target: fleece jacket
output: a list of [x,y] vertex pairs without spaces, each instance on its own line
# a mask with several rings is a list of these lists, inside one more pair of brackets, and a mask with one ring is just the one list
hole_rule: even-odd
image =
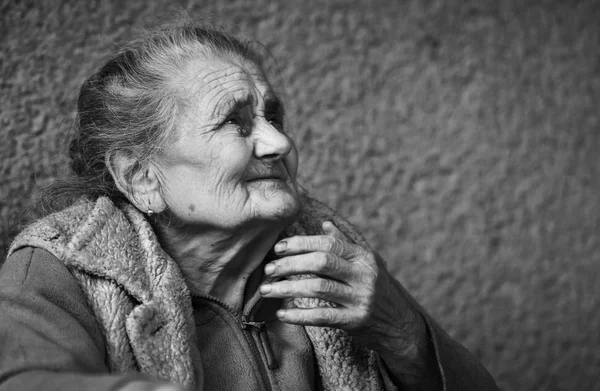
[[[22,232],[15,240],[9,251],[9,258],[0,273],[0,365],[0,390],[58,389],[67,390],[113,390],[139,376],[178,383],[190,390],[201,389],[205,368],[218,367],[218,363],[202,363],[192,299],[176,263],[164,252],[144,215],[128,204],[116,205],[105,197],[93,202],[85,201],[40,220]],[[320,327],[306,327],[305,331],[312,348],[320,383],[324,390],[371,390],[394,389],[376,354],[359,345],[342,330]],[[481,365],[461,346],[450,338],[425,315],[445,389],[478,390],[497,390],[494,382]],[[306,197],[304,213],[297,222],[286,229],[285,235],[320,234],[323,220],[331,220],[357,243],[367,245],[361,235],[343,219],[321,203]],[[296,299],[294,304],[299,307],[326,306],[330,303],[312,299]],[[43,262],[43,258],[54,258],[61,262]],[[29,257],[18,250],[31,251]],[[30,258],[28,262],[13,260]],[[65,270],[72,276],[66,279]]]

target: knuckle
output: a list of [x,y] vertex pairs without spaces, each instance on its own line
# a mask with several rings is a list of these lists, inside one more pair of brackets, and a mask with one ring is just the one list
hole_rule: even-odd
[[288,251],[291,247],[293,249],[298,248],[302,248],[304,241],[305,241],[303,237],[297,236],[293,236],[286,239],[287,245],[287,249]]
[[323,273],[327,273],[335,271],[334,261],[335,263],[335,261],[333,256],[329,253],[321,253],[317,261],[317,267],[319,271]]
[[320,312],[318,316],[318,321],[321,323],[325,324],[329,324],[333,323],[334,315],[331,309],[325,309],[321,311]]
[[324,236],[323,239],[323,245],[326,252],[336,254],[343,250],[343,243],[338,238],[331,236]]
[[276,275],[286,271],[284,270],[287,270],[288,266],[287,262],[284,261],[286,260],[275,260],[277,261],[272,261],[271,264],[273,267],[273,274]]
[[331,245],[330,252],[336,253],[341,253],[343,250],[344,243],[340,240],[336,238],[332,237],[331,238]]
[[319,237],[319,247],[320,247],[326,252],[331,252],[331,251],[333,247],[332,237],[328,236],[323,236]]
[[281,282],[279,285],[279,292],[284,295],[288,295],[292,293],[292,290],[290,284],[286,282]]
[[305,321],[306,323],[309,319],[308,315],[306,313],[302,312],[301,312],[297,314],[297,320],[304,323]]
[[307,247],[308,241],[306,237],[302,236],[293,236],[286,239],[287,243],[287,250],[290,251],[290,249],[299,250],[303,250]]
[[317,283],[316,282],[315,290],[317,294],[322,295],[329,293],[331,291],[332,285],[331,281],[326,279],[319,279]]
[[297,272],[298,266],[298,262],[294,262],[294,258],[287,258],[285,259],[281,259],[277,261],[277,271],[280,272],[284,272],[288,274],[293,274]]

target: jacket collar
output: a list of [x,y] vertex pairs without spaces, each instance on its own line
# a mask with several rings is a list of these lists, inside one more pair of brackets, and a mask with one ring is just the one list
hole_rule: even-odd
[[[14,240],[10,253],[23,246],[34,246],[46,249],[62,260],[68,267],[83,272],[77,274],[84,277],[82,288],[89,290],[90,299],[95,301],[99,297],[119,297],[114,290],[121,288],[138,302],[130,313],[121,315],[120,304],[114,299],[99,304],[100,320],[106,328],[107,338],[117,345],[117,349],[130,347],[140,370],[150,376],[179,383],[193,390],[199,366],[192,363],[199,357],[196,345],[190,295],[177,265],[161,248],[151,226],[143,215],[130,204],[116,205],[107,198],[101,197],[96,202],[84,201],[35,223]],[[86,276],[99,277],[100,285],[90,284]],[[114,362],[121,362],[124,357],[111,357]]]
[[16,238],[9,249],[9,254],[24,246],[32,246],[44,248],[64,261],[66,265],[92,275],[114,281],[123,288],[140,303],[152,302],[159,296],[173,290],[180,290],[185,284],[178,267],[172,259],[160,246],[153,230],[143,214],[130,204],[115,205],[111,200],[105,197],[99,197],[95,202],[83,201],[71,207],[51,215],[36,222]]

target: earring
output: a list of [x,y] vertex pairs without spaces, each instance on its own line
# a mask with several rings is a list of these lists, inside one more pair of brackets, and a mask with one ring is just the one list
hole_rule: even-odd
[[147,216],[150,217],[154,215],[154,211],[151,208],[151,202],[149,202],[148,205]]

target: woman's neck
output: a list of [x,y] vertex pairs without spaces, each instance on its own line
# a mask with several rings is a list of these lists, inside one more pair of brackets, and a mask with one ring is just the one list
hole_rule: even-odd
[[223,301],[238,312],[242,311],[247,284],[254,272],[258,271],[265,257],[276,241],[280,230],[273,227],[242,229],[230,232],[219,230],[202,229],[192,233],[187,230],[171,226],[159,227],[157,234],[164,249],[177,263],[192,295],[209,295]]

